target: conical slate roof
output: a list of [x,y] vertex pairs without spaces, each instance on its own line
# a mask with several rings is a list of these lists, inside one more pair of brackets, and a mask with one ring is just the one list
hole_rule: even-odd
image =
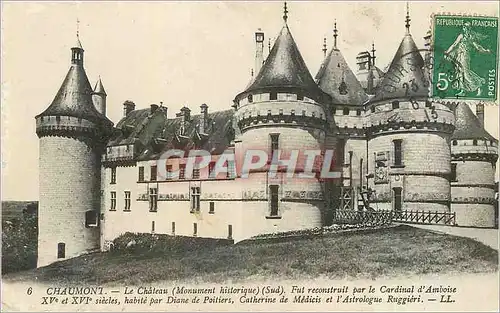
[[99,77],[98,81],[97,81],[95,86],[94,89],[94,93],[102,94],[107,95],[103,86],[101,78]]
[[58,92],[49,107],[43,112],[37,116],[71,116],[89,120],[95,122],[100,122],[113,123],[95,109],[92,99],[92,95],[93,91],[84,69],[82,63],[73,63],[70,68]]
[[274,88],[296,88],[301,89],[314,95],[323,95],[323,92],[319,89],[311,75],[305,63],[293,38],[287,25],[285,24],[282,29],[271,50],[264,64],[252,83],[243,93],[260,90],[266,90]]
[[349,104],[362,105],[368,98],[359,81],[349,67],[342,54],[338,49],[333,48],[326,57],[315,78],[320,88],[332,97],[334,104]]
[[480,122],[476,116],[471,110],[467,103],[462,102],[457,105],[455,109],[456,122],[455,125],[455,130],[452,136],[452,139],[460,140],[473,139],[482,139],[498,141],[481,126]]
[[424,67],[424,61],[411,35],[407,32],[402,41],[390,65],[388,70],[379,86],[375,95],[370,102],[375,102],[400,98],[408,99],[410,97],[415,99],[428,97],[429,83],[425,78]]

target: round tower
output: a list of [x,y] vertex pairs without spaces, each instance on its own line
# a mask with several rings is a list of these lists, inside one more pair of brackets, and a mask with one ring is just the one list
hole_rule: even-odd
[[429,97],[429,82],[425,77],[424,61],[410,33],[410,19],[407,13],[406,20],[406,33],[375,95],[367,104],[366,109],[367,113],[369,185],[375,191],[372,202],[375,209],[384,210],[409,210],[450,211],[450,137],[454,129],[454,113],[446,105],[434,102]]
[[498,141],[483,128],[479,120],[473,113],[467,104],[462,102],[458,104],[455,110],[456,120],[456,129],[452,136],[451,155],[452,159],[451,184],[451,210],[456,213],[456,223],[461,226],[484,227],[495,227],[495,169],[498,156]]
[[[244,214],[248,226],[243,231],[242,237],[249,237],[256,234],[278,231],[285,231],[322,226],[324,221],[325,207],[321,183],[318,178],[302,179],[297,177],[304,160],[304,150],[322,151],[324,147],[325,135],[328,126],[327,115],[327,106],[331,101],[329,96],[318,88],[309,71],[290,32],[287,22],[288,12],[285,3],[284,25],[260,71],[248,88],[236,96],[234,101],[235,113],[239,128],[242,134],[239,138],[241,142],[236,149],[237,166],[240,167],[245,153],[251,150],[265,151],[269,157],[267,165],[260,169],[252,171],[244,181],[243,201],[245,201]],[[272,158],[280,152],[280,159],[287,160],[294,151],[299,153],[296,171],[292,178],[286,176],[286,172],[279,172],[274,178],[268,171]]]
[[327,134],[326,145],[327,149],[334,149],[337,153],[336,163],[343,176],[335,188],[333,203],[336,208],[347,209],[353,209],[356,205],[357,192],[366,184],[365,176],[367,171],[366,144],[364,121],[364,103],[369,99],[362,86],[350,68],[338,47],[337,40],[339,33],[335,21],[333,33],[333,46],[326,56],[315,78],[319,88],[332,97],[332,115],[333,121]]
[[40,181],[39,210],[38,267],[43,266],[62,259],[74,257],[99,248],[100,175],[100,156],[106,140],[112,128],[112,122],[96,110],[92,101],[93,91],[83,67],[84,51],[77,36],[77,44],[71,48],[71,66],[57,94],[49,107],[36,117],[36,132],[39,138],[39,173]]

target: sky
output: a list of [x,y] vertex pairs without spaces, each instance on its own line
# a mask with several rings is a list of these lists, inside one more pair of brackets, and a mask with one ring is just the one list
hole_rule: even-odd
[[[150,104],[163,102],[172,117],[183,106],[189,106],[194,114],[199,113],[201,103],[206,103],[211,111],[230,108],[235,95],[242,91],[249,81],[255,53],[254,33],[259,27],[265,32],[266,52],[268,38],[275,39],[283,24],[283,2],[28,2],[2,2],[2,35],[1,76],[2,80],[1,129],[1,142],[2,200],[38,200],[38,139],[35,132],[35,116],[43,111],[53,100],[70,66],[70,48],[75,44],[78,19],[80,37],[85,53],[85,68],[92,85],[101,77],[108,96],[107,116],[116,123],[122,117],[124,100],[133,100],[137,108],[147,108]],[[377,66],[383,69],[389,64],[405,32],[404,24],[406,9],[406,2],[308,2],[288,2],[290,30],[311,73],[314,77],[323,59],[322,45],[324,36],[330,49],[333,38],[333,25],[336,20],[339,33],[338,46],[351,67],[355,71],[355,57],[359,52],[371,49],[371,43],[375,42]],[[498,16],[498,2],[474,2],[473,13],[469,2],[419,2],[410,2],[411,32],[418,47],[424,48],[423,38],[430,26],[431,14],[440,12],[467,13]],[[498,103],[485,106],[486,129],[498,139]]]

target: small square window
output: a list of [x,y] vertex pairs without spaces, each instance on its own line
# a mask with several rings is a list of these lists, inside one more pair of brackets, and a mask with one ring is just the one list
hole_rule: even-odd
[[277,92],[271,92],[270,95],[270,100],[277,100]]
[[400,108],[400,104],[399,101],[396,100],[392,102],[392,109],[398,109]]
[[298,94],[297,95],[297,100],[303,100],[304,99],[304,95],[300,93]]
[[343,111],[343,115],[349,115],[349,110],[350,112],[349,108],[344,108]]

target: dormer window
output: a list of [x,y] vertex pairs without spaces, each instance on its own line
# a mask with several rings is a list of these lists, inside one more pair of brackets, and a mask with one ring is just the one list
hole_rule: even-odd
[[338,90],[339,88],[339,93],[342,95],[346,95],[348,93],[348,89],[346,84],[343,80],[340,84]]
[[270,95],[270,100],[277,100],[277,92],[271,92]]
[[297,100],[299,100],[299,101],[304,99],[304,95],[300,93],[298,93],[297,96]]
[[453,140],[452,143],[455,147],[458,143],[457,140]]
[[343,115],[349,115],[349,110],[350,112],[349,108],[344,108],[343,111]]

